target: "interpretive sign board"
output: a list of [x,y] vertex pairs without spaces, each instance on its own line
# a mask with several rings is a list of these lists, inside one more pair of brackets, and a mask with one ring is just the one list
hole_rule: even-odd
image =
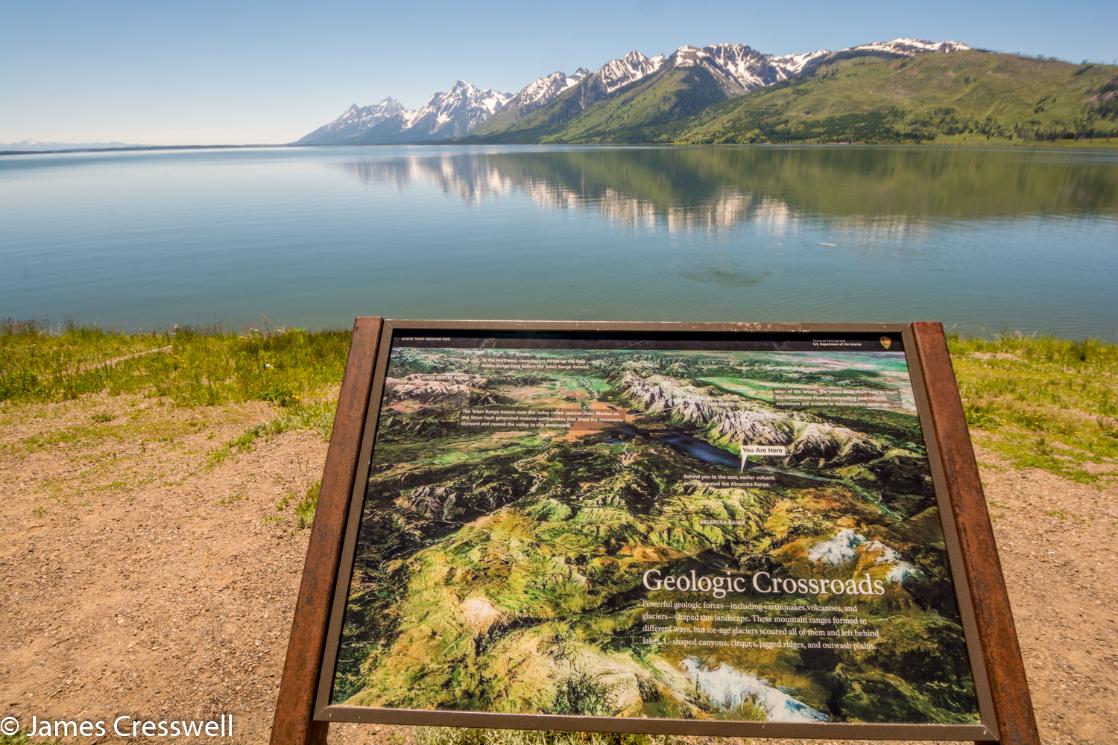
[[323,741],[328,721],[714,735],[1038,742],[1013,623],[940,324],[827,325],[387,321],[358,318],[319,501],[273,733],[273,743]]

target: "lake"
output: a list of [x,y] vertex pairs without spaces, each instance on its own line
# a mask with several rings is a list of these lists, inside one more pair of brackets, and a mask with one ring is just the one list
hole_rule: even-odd
[[1118,152],[1102,150],[967,149],[839,146],[646,148],[518,146],[482,147],[404,147],[287,148],[0,156],[0,317],[96,323],[124,329],[149,329],[184,324],[346,327],[357,314],[436,318],[812,321],[902,321],[934,318],[969,334],[1020,331],[1118,340]]

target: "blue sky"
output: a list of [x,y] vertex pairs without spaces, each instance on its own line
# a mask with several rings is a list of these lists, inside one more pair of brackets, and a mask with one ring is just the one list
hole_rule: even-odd
[[539,3],[393,2],[332,3],[252,2],[12,2],[0,0],[0,142],[34,139],[79,142],[114,140],[152,144],[288,142],[336,116],[351,103],[367,104],[390,94],[412,107],[459,79],[512,92],[544,72],[596,66],[633,48],[650,54],[670,51],[680,45],[735,41],[777,54],[845,46],[901,36],[958,40],[991,49],[1106,62],[1118,61],[1118,4],[1113,2],[1015,3],[954,2],[880,3],[731,2],[717,3],[635,0]]

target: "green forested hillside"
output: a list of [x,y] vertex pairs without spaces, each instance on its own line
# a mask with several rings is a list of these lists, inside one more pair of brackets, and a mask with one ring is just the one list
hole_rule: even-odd
[[730,94],[706,71],[697,67],[664,69],[609,94],[593,88],[593,80],[573,87],[548,104],[518,119],[514,112],[501,112],[477,128],[468,139],[475,141],[514,142],[644,142],[663,137],[663,130],[726,99]]
[[478,126],[465,140],[522,143],[538,143],[545,136],[563,127],[565,123],[579,116],[584,111],[588,92],[583,90],[583,86],[579,85],[566,91],[550,103],[523,116],[519,116],[513,111],[500,111],[491,119]]
[[1034,142],[1118,139],[1118,66],[1080,63],[979,51],[965,51],[946,54],[923,54],[901,59],[866,57],[836,60],[819,66],[806,76],[733,97],[701,68],[667,68],[592,103],[575,88],[523,118],[499,115],[472,133],[472,142],[612,143],[953,142]]
[[659,139],[665,127],[702,111],[713,104],[726,100],[727,94],[707,72],[699,68],[670,69],[639,81],[590,107],[579,116],[540,137],[540,142],[644,142]]
[[661,139],[699,143],[806,142],[905,142],[990,140],[1013,141],[1046,141],[1075,138],[1118,137],[1118,67],[1092,64],[1077,65],[1061,61],[975,51],[948,54],[928,54],[900,60],[863,58],[824,65],[812,77],[765,89],[713,106],[687,122],[660,132]]

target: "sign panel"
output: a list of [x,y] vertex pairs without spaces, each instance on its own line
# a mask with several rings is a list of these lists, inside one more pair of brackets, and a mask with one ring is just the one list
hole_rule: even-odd
[[911,377],[904,327],[874,331],[738,333],[397,328],[383,337],[319,684],[319,716],[326,720],[703,733],[752,733],[854,737],[920,735],[942,739],[990,739],[989,698],[957,544],[921,416],[926,405]]

